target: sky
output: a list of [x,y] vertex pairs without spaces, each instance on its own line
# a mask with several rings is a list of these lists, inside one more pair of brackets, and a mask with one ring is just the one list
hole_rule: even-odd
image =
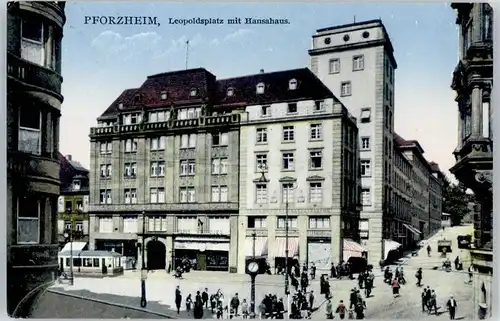
[[[437,162],[446,175],[455,162],[452,153],[457,144],[457,109],[454,92],[450,88],[452,73],[458,61],[458,33],[455,23],[456,15],[448,3],[268,3],[247,3],[67,2],[66,11],[67,20],[64,29],[62,64],[64,102],[62,108],[60,150],[63,154],[68,154],[88,168],[90,163],[89,128],[97,125],[96,119],[118,96],[125,89],[139,87],[149,75],[186,68],[186,40],[190,41],[188,68],[204,67],[220,79],[258,73],[260,69],[272,71],[309,67],[309,54],[313,35],[317,29],[331,26],[380,18],[386,27],[394,47],[398,68],[395,75],[395,131],[407,140],[414,139],[420,142],[427,160]],[[187,19],[196,17],[230,19],[236,17],[271,18],[285,18],[290,22],[286,25],[177,25],[168,23],[170,19]],[[85,24],[85,16],[156,16],[160,25],[99,25]]]

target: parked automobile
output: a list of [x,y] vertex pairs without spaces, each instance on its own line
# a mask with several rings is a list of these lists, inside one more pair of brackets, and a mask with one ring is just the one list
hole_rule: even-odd
[[457,238],[457,240],[458,248],[465,249],[471,248],[470,247],[472,240],[472,236],[470,235],[459,235]]
[[351,257],[346,261],[349,262],[351,265],[351,270],[353,274],[358,273],[362,271],[365,271],[367,267],[367,260],[363,257]]

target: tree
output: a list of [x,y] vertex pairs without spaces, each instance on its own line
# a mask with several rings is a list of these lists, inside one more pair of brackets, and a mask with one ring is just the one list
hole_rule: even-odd
[[443,212],[450,214],[451,224],[453,226],[460,225],[463,217],[470,212],[468,205],[470,202],[474,200],[474,196],[466,193],[467,189],[462,183],[456,184],[451,183],[448,181],[446,181],[443,187]]

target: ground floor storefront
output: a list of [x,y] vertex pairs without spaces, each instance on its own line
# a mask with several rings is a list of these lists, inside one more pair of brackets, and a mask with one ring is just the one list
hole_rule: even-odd
[[229,271],[230,242],[230,238],[188,237],[176,237],[174,240],[174,250],[172,253],[172,259],[174,263],[173,269],[174,268],[188,264],[190,269],[205,271]]

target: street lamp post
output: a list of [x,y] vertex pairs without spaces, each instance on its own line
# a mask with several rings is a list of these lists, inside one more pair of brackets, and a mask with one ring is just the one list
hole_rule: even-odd
[[73,221],[71,217],[70,220],[70,225],[69,230],[68,228],[64,234],[64,237],[67,239],[70,244],[70,280],[69,278],[70,285],[74,285],[73,263],[73,230],[72,232],[73,226]]
[[143,309],[147,306],[146,291],[146,287],[147,271],[145,268],[145,235],[145,211],[143,211],[142,214],[142,235],[141,256],[141,296],[140,305]]
[[[253,268],[252,268],[249,263],[249,270],[251,278],[251,296],[250,309],[250,313],[249,315],[250,319],[255,319],[256,315],[255,310],[255,281],[259,268],[257,264],[257,271],[252,271]],[[252,264],[256,264],[256,255],[255,251],[256,243],[256,233],[257,232],[253,231],[252,236],[252,243],[253,241],[252,250],[252,255],[253,259],[251,263]]]
[[297,187],[293,181],[289,181],[287,185],[285,196],[285,294],[287,298],[287,312],[290,313],[290,301],[289,280],[289,224],[289,195],[290,189],[296,189]]

